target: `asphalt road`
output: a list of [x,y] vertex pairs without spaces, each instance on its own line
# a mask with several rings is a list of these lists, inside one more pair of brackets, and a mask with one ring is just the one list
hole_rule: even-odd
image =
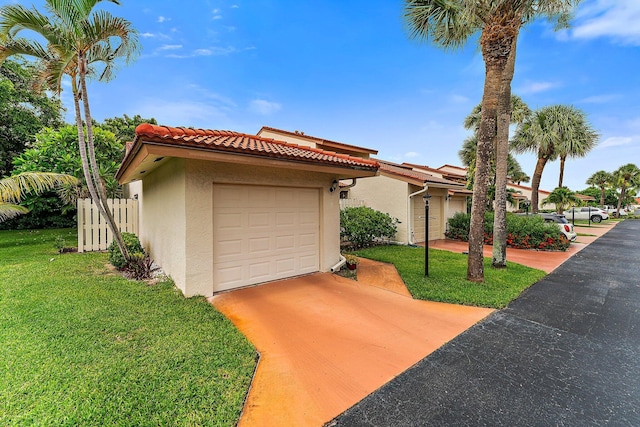
[[626,220],[571,258],[542,280],[531,287],[507,307],[466,331],[327,424],[331,426],[526,426],[640,426],[640,220]]

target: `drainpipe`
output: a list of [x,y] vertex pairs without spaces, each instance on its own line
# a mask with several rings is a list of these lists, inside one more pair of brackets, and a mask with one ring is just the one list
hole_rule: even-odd
[[333,273],[339,270],[346,262],[346,258],[342,255],[340,254],[340,261],[330,268],[330,271]]
[[349,189],[355,186],[357,182],[357,180],[356,178],[352,178],[352,183],[350,185],[346,186],[340,187],[340,191],[348,190]]
[[423,189],[409,195],[407,205],[407,219],[408,245],[416,245],[413,241],[412,221],[411,200],[414,196],[420,195],[428,190],[428,186],[425,185]]

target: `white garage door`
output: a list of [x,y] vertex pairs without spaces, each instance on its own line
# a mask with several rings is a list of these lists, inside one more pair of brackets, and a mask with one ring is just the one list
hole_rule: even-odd
[[260,186],[226,185],[214,184],[213,217],[214,240],[213,244],[214,292],[315,272],[319,270],[319,193],[317,189]]
[[[434,240],[442,238],[442,230],[441,226],[442,220],[441,210],[442,202],[442,197],[438,196],[432,196],[429,200],[429,206],[430,210],[429,215],[429,239]],[[413,214],[414,242],[424,242],[425,238],[425,209],[423,200],[421,196],[417,196],[412,199],[413,203]]]

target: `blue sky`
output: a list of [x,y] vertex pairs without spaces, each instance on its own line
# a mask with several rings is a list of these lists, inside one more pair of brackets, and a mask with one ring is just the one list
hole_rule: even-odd
[[[474,38],[460,51],[442,51],[427,43],[409,39],[402,17],[402,0],[338,0],[316,1],[218,0],[181,2],[166,0],[121,0],[121,7],[105,3],[104,8],[131,21],[139,31],[143,49],[135,64],[121,68],[114,82],[89,86],[93,116],[98,120],[125,114],[156,118],[159,123],[171,126],[188,126],[256,133],[263,125],[275,127],[380,150],[378,157],[389,161],[418,163],[436,167],[446,164],[460,164],[457,152],[468,133],[461,123],[481,98],[485,68]],[[533,109],[555,104],[570,104],[586,112],[595,129],[601,134],[600,145],[585,158],[566,162],[565,184],[576,191],[584,188],[586,179],[598,169],[612,171],[630,161],[640,166],[640,3],[636,0],[583,0],[569,30],[557,33],[543,20],[528,25],[520,35],[513,90]],[[541,187],[550,190],[557,186],[559,165],[557,161],[546,166]],[[532,176],[535,160],[534,155],[518,155],[523,170]],[[68,90],[62,100],[72,110]]]

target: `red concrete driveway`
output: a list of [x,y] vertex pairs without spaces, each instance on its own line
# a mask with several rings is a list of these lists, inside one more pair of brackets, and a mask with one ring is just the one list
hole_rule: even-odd
[[385,266],[374,273],[369,285],[364,279],[369,262],[361,264],[358,282],[327,273],[320,273],[216,295],[209,300],[238,327],[260,352],[260,359],[239,425],[244,426],[321,426],[492,312],[490,309],[414,300],[402,294],[393,266]]

